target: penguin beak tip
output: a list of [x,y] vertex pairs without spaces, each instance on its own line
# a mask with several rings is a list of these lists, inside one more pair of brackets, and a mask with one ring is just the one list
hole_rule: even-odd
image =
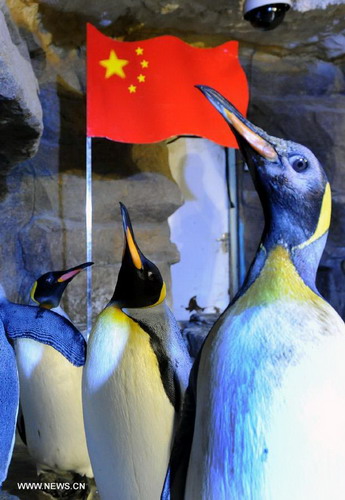
[[231,117],[235,114],[236,110],[239,113],[233,105],[228,101],[217,91],[214,88],[203,85],[196,85],[196,88],[198,88],[208,100],[225,119],[227,121],[232,125]]
[[195,84],[195,88],[196,88],[202,92],[203,93],[205,93],[207,88],[206,86],[197,84],[196,86]]
[[88,262],[87,262],[83,264],[82,263],[81,269],[83,269],[91,266],[94,265],[94,262],[92,261]]
[[236,137],[240,137],[260,155],[270,161],[276,161],[278,156],[274,147],[258,132],[256,127],[252,124],[225,98],[215,90],[209,87],[205,87],[199,90],[201,90],[209,101],[224,118],[234,132]]
[[86,262],[64,273],[59,277],[57,281],[60,283],[71,280],[78,274],[86,268],[91,266],[95,263],[91,262]]
[[129,214],[124,204],[120,204],[121,210],[123,227],[125,239],[125,244],[124,253],[127,247],[133,263],[137,269],[142,269],[143,265],[142,263],[142,259],[140,255],[141,253],[136,243],[135,238],[130,219]]
[[206,98],[212,102],[212,104],[216,105],[214,95],[216,92],[214,89],[208,86],[204,85],[195,85],[195,89],[196,87]]
[[128,211],[125,205],[121,202],[119,202],[121,212],[123,227],[123,228],[126,233],[127,228],[130,228],[131,224],[130,225],[130,220]]

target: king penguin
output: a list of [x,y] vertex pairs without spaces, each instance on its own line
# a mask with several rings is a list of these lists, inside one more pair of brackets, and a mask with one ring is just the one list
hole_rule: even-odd
[[312,152],[300,144],[270,136],[247,120],[219,93],[209,87],[199,86],[201,91],[225,119],[237,137],[238,143],[252,176],[263,207],[265,226],[259,248],[241,289],[211,330],[192,369],[191,379],[186,395],[185,409],[174,445],[162,498],[193,500],[340,500],[345,498],[345,325],[337,313],[320,295],[315,284],[316,271],[326,242],[331,216],[331,190],[324,171]]
[[[19,381],[15,353],[13,345],[19,338],[31,339],[51,346],[67,358],[69,362],[76,366],[84,366],[86,350],[86,343],[79,331],[66,319],[50,311],[46,310],[39,313],[36,307],[25,306],[13,303],[7,300],[3,289],[0,285],[0,354],[1,358],[0,369],[0,487],[6,478],[14,444],[16,424],[19,402]],[[56,336],[51,335],[52,329],[56,332]]]
[[87,360],[83,373],[83,403],[85,427],[89,452],[97,486],[102,500],[159,500],[169,459],[174,428],[188,381],[191,363],[181,332],[171,312],[165,303],[166,287],[158,268],[143,255],[136,242],[128,213],[124,205],[120,204],[121,208],[125,241],[122,263],[114,293],[110,302],[98,317],[89,339]]
[[[75,474],[89,478],[93,477],[92,470],[87,450],[82,411],[81,389],[82,367],[73,366],[59,353],[50,346],[41,344],[29,339],[18,339],[15,343],[15,348],[20,384],[20,398],[22,419],[18,419],[20,435],[26,443],[30,454],[36,463],[37,471],[44,479],[61,474],[66,481],[66,473],[71,475],[71,482],[82,482]],[[46,273],[36,280],[31,290],[31,299],[39,306],[37,310],[50,309],[61,316],[68,318],[59,304],[63,293],[69,282],[84,269],[93,264],[88,262],[67,270],[50,272]],[[57,334],[52,328],[51,335]]]

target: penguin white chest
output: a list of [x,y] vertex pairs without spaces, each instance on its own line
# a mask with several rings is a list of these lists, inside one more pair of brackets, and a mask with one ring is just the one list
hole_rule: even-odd
[[83,396],[84,416],[88,446],[95,477],[102,499],[109,500],[116,498],[123,500],[129,499],[158,500],[163,483],[169,457],[174,423],[175,411],[166,394],[162,382],[158,362],[150,343],[150,336],[141,329],[139,325],[129,318],[120,310],[109,306],[101,314],[90,337],[88,345],[88,354],[83,376]]
[[51,469],[64,471],[71,470],[92,478],[92,472],[87,450],[86,441],[83,424],[81,389],[82,368],[74,366],[53,348],[30,339],[18,339],[15,345],[21,392],[21,402],[25,423],[27,445],[30,453],[36,462],[38,470]]
[[345,479],[341,469],[345,461],[345,378],[345,330],[343,322],[328,304],[324,303],[324,309],[286,301],[249,309],[238,315],[229,316],[205,345],[199,369],[197,394],[198,400],[195,429],[185,499],[225,500],[230,499],[257,500],[270,500],[341,499],[345,497]]

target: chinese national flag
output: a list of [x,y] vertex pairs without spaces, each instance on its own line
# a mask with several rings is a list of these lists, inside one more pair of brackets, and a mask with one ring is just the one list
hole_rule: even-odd
[[87,29],[87,136],[92,137],[106,137],[116,141],[132,143],[148,143],[157,142],[176,135],[192,135],[205,137],[224,146],[237,147],[237,143],[225,121],[195,86],[199,84],[213,87],[232,102],[242,114],[246,113],[248,101],[248,90],[246,78],[237,58],[238,42],[231,41],[214,48],[195,48],[172,36],[164,36],[137,42],[125,42],[117,41],[102,34],[94,27],[88,24]]

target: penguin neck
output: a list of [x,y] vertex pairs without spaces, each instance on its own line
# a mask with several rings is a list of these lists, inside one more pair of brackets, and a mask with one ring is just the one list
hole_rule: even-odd
[[121,309],[122,307],[119,301],[116,300],[112,297],[108,303],[106,307],[113,307],[117,309]]
[[[321,237],[314,241],[310,244],[305,246],[291,246],[283,237],[274,238],[274,233],[265,231],[262,238],[260,245],[254,260],[249,270],[242,288],[239,293],[240,297],[255,282],[265,265],[269,257],[276,253],[275,250],[279,247],[284,249],[286,257],[291,261],[298,274],[306,285],[317,294],[319,294],[316,287],[316,277],[317,271],[326,242],[328,233],[326,233]],[[284,272],[278,265],[274,272],[278,275]]]
[[148,329],[152,329],[157,322],[157,318],[160,316],[165,316],[167,313],[167,306],[164,300],[163,302],[155,306],[141,307],[136,308],[132,307],[123,307],[122,310],[126,315],[134,320],[142,323],[147,325]]

